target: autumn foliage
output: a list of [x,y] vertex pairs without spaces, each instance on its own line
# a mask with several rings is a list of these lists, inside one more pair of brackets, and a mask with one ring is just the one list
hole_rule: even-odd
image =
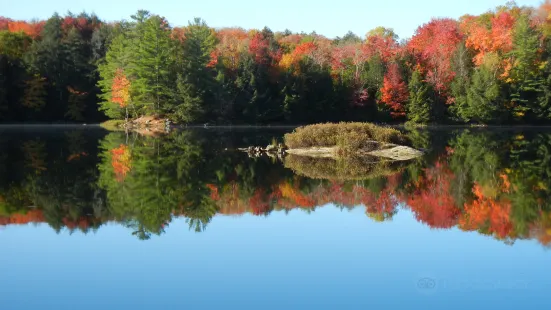
[[408,43],[407,47],[414,56],[426,75],[426,79],[433,85],[435,89],[441,93],[446,93],[451,82],[455,76],[455,72],[451,68],[451,59],[455,52],[459,43],[462,41],[463,36],[460,32],[459,26],[457,21],[450,19],[435,19],[430,22],[418,28],[415,34]]
[[[541,150],[547,149],[551,140],[549,135],[538,133],[521,134],[490,139],[497,132],[464,130],[458,137],[455,132],[447,144],[425,144],[433,149],[422,159],[408,163],[399,169],[348,181],[336,178],[314,179],[296,174],[277,163],[261,159],[254,160],[234,154],[221,159],[216,152],[212,153],[177,134],[153,138],[135,137],[132,143],[122,143],[127,136],[121,132],[116,140],[107,139],[99,156],[75,143],[62,152],[39,139],[25,141],[19,146],[22,156],[9,154],[9,158],[21,157],[21,163],[15,162],[25,173],[25,178],[2,184],[0,195],[0,226],[36,223],[47,223],[58,229],[89,231],[108,221],[122,222],[128,211],[138,221],[146,222],[141,216],[157,217],[150,231],[159,231],[173,218],[181,216],[188,218],[207,215],[205,221],[216,215],[239,215],[268,216],[274,212],[300,211],[309,213],[323,207],[347,209],[360,208],[372,222],[390,221],[398,213],[404,211],[429,229],[458,229],[480,233],[508,243],[523,239],[534,239],[547,246],[551,244],[551,211],[547,202],[550,187],[545,170],[538,165],[547,166],[549,160]],[[418,131],[412,137],[412,143],[421,143],[424,137]],[[44,189],[60,182],[64,183],[50,191]],[[204,155],[205,161],[189,159]],[[152,140],[160,147],[152,151]],[[120,207],[129,208],[119,212],[112,211]],[[100,168],[96,172],[84,165]],[[110,198],[105,206],[105,194]],[[94,161],[101,158],[100,166]],[[99,173],[99,181],[94,173]]]
[[494,235],[498,238],[503,239],[510,237],[513,231],[513,227],[510,219],[511,207],[510,202],[505,200],[497,201],[494,199],[484,195],[479,185],[475,184],[473,188],[473,192],[475,196],[475,200],[471,203],[465,205],[465,212],[463,213],[459,222],[460,227],[466,230],[477,230],[487,226],[487,233]]
[[122,108],[126,107],[130,101],[130,82],[126,76],[123,70],[119,68],[115,73],[115,76],[113,80],[112,89],[112,102],[116,103]]
[[484,57],[490,53],[507,53],[513,48],[512,35],[513,28],[515,24],[515,19],[511,13],[505,12],[491,16],[489,24],[486,18],[470,16],[465,17],[461,23],[461,29],[466,35],[466,40],[465,45],[470,48],[474,49],[477,53],[474,59],[475,64],[480,65],[484,62]]
[[112,161],[111,159],[112,166],[114,170],[115,176],[118,182],[122,182],[125,180],[126,176],[131,170],[131,153],[129,147],[123,144],[122,143],[119,147],[111,150]]
[[9,216],[5,217],[0,216],[0,225],[21,225],[33,223],[40,223],[45,221],[45,219],[42,210],[38,209],[33,209],[35,210],[30,210],[25,213],[16,213]]
[[512,12],[498,12],[493,14],[489,14],[480,17],[470,16],[465,17],[461,22],[461,29],[466,35],[465,46],[475,51],[475,55],[473,59],[475,65],[480,66],[487,62],[493,62],[489,57],[493,57],[498,59],[498,67],[501,78],[507,77],[511,66],[510,59],[506,56],[513,48],[513,33],[516,21]]
[[292,53],[287,54],[283,55],[283,56],[280,62],[280,66],[285,69],[288,69],[292,67],[302,60],[304,56],[311,56],[313,52],[318,48],[313,42],[306,42],[296,46]]
[[383,85],[381,92],[381,102],[387,105],[391,110],[391,115],[394,117],[402,117],[406,115],[405,109],[405,105],[407,102],[409,95],[407,85],[401,76],[399,69],[397,64],[394,63],[390,65],[388,70],[384,78]]
[[44,21],[37,22],[15,21],[4,17],[0,17],[0,31],[5,30],[12,32],[22,32],[34,39],[38,38],[40,34],[45,23]]
[[[0,17],[0,55],[4,44],[20,46],[7,51],[19,58],[12,64],[17,67],[3,93],[26,108],[9,107],[2,117],[10,120],[52,118],[46,111],[56,110],[55,118],[80,120],[96,113],[95,93],[100,100],[99,110],[110,118],[119,119],[126,115],[131,118],[160,113],[175,122],[235,124],[296,124],[343,121],[437,123],[549,123],[551,112],[549,84],[550,69],[551,1],[546,1],[537,8],[518,6],[512,2],[476,16],[466,15],[457,19],[435,18],[418,27],[411,38],[399,38],[391,28],[375,27],[362,37],[350,32],[341,37],[331,38],[315,33],[274,32],[268,28],[247,30],[237,27],[213,28],[200,18],[183,27],[172,27],[163,17],[141,10],[125,22],[106,23],[89,14],[60,16],[56,14],[46,21],[18,21]],[[68,110],[54,108],[43,98],[61,98]],[[69,87],[93,96],[81,97],[60,91]],[[135,49],[136,42],[144,43],[149,47]],[[52,65],[59,56],[62,66]],[[163,39],[152,45],[152,37]],[[26,85],[37,86],[25,91]],[[30,109],[37,113],[25,113]]]
[[451,193],[451,183],[453,179],[453,175],[450,170],[446,167],[445,163],[440,161],[435,164],[435,166],[426,170],[425,177],[420,179],[417,184],[415,193],[406,200],[408,204],[418,220],[434,228],[442,228],[440,229],[450,228],[456,225],[460,212]]

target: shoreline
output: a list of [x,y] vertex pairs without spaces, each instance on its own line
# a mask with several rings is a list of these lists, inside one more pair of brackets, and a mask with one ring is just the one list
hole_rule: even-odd
[[[447,125],[443,124],[437,125],[431,125],[406,128],[405,124],[383,124],[373,123],[380,126],[405,129],[407,130],[418,129],[537,129],[541,128],[546,129],[551,129],[551,125],[495,125],[481,126],[459,125]],[[237,129],[258,128],[265,128],[284,129],[295,128],[312,124],[280,125],[211,125],[207,125],[195,124],[191,125],[171,124],[172,128],[215,128],[233,128]],[[102,128],[100,123],[5,123],[0,123],[0,128],[17,127],[87,127]]]

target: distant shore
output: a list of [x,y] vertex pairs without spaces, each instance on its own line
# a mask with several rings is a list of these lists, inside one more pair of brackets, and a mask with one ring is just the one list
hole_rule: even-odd
[[[477,126],[450,124],[434,124],[421,127],[415,127],[415,129],[485,129],[541,129],[551,129],[551,125],[497,125]],[[275,125],[235,124],[236,125],[228,124],[207,124],[205,127],[205,124],[171,124],[175,128],[233,128],[237,129],[258,128],[294,128],[307,125],[308,124],[285,125],[279,124]],[[99,128],[104,122],[100,123],[0,123],[0,128],[17,127],[86,127]],[[404,128],[406,127],[405,123],[399,124],[393,124],[375,123],[378,125],[399,128]]]
[[[433,124],[420,127],[409,127],[406,129],[551,129],[551,124],[547,125],[528,125],[524,124],[520,125],[491,125],[481,126],[477,125],[445,124]],[[172,124],[172,128],[232,128],[237,129],[260,128],[276,128],[286,129],[309,125],[310,124],[277,124],[273,125],[239,124],[208,124]],[[18,123],[0,123],[0,128],[35,127],[71,127],[80,128],[85,127],[109,129],[105,128],[105,124],[114,120],[110,120],[99,123]],[[373,123],[377,125],[398,128],[405,128],[407,127],[405,123],[397,124]],[[124,120],[115,120],[117,121],[124,122]]]

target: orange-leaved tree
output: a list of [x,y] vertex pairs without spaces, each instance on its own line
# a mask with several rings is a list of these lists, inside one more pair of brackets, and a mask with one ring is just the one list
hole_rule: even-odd
[[112,102],[118,104],[121,108],[125,108],[126,119],[128,119],[128,106],[130,102],[130,89],[131,83],[124,73],[123,69],[120,68],[116,70],[112,85]]
[[409,92],[408,87],[401,75],[398,65],[395,63],[391,63],[384,77],[383,85],[381,89],[381,102],[387,105],[391,110],[391,116],[395,118],[404,117],[405,115],[405,104],[409,97]]

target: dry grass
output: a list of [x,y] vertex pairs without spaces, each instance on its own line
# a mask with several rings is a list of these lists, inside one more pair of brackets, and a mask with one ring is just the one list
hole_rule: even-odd
[[409,146],[411,144],[408,138],[398,130],[387,127],[383,127],[368,123],[346,123],[331,123],[310,125],[297,128],[291,133],[285,135],[284,140],[286,146],[292,149],[297,148],[320,147],[332,147],[337,146],[339,150],[339,155],[351,154],[360,149],[369,149],[373,141],[378,142],[390,143]]

